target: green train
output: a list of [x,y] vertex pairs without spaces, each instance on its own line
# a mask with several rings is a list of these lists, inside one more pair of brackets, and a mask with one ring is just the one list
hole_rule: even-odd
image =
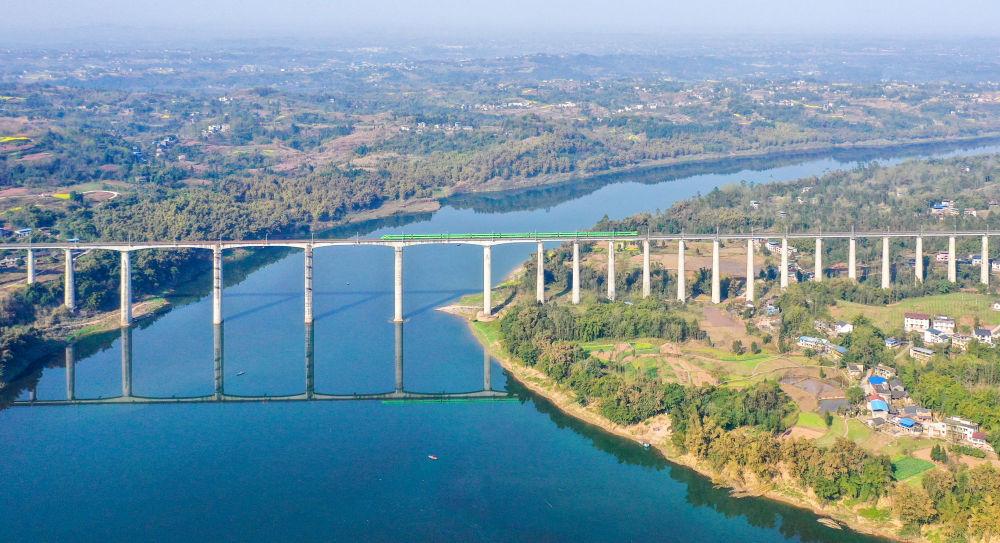
[[511,233],[467,233],[445,234],[384,234],[380,239],[388,241],[431,240],[448,240],[452,239],[461,240],[486,240],[505,239],[560,238],[571,239],[635,237],[640,234],[636,231],[612,231],[598,232],[589,231],[585,232],[533,232]]

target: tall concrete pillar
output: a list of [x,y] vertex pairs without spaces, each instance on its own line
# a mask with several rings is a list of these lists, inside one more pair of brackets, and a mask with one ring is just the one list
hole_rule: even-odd
[[949,239],[948,273],[948,280],[954,284],[957,280],[957,272],[956,249],[955,250],[956,241],[954,236],[950,236]]
[[314,326],[312,322],[305,325],[305,357],[306,385],[305,389],[307,400],[313,397],[315,388],[314,383]]
[[76,307],[75,300],[75,289],[74,264],[72,256],[72,252],[69,248],[64,251],[65,257],[64,290],[64,306],[71,311],[75,311]]
[[922,237],[918,236],[915,243],[915,279],[917,283],[922,283],[924,279],[923,243]]
[[882,238],[882,250],[881,283],[881,288],[885,289],[889,289],[891,285],[890,256],[890,239],[887,235]]
[[544,246],[542,242],[537,242],[536,265],[536,301],[539,303],[544,303],[545,299],[544,282]]
[[398,323],[403,321],[403,249],[401,245],[394,248],[394,316],[393,321]]
[[712,266],[711,277],[712,285],[711,289],[712,303],[717,304],[721,302],[720,266],[719,247],[719,239],[713,239]]
[[395,369],[395,393],[402,393],[404,389],[403,356],[403,323],[398,321],[395,325],[395,349],[394,353]]
[[224,392],[224,327],[220,324],[213,325],[213,348],[214,370],[214,390],[216,398],[220,400]]
[[677,284],[677,299],[682,302],[686,301],[685,266],[685,240],[679,240],[678,249],[678,261]]
[[609,241],[608,246],[608,266],[607,289],[607,296],[610,301],[614,301],[616,297],[616,285],[615,262],[615,252],[614,241]]
[[492,267],[491,263],[492,249],[490,245],[483,246],[483,312],[486,317],[492,316],[492,280],[491,275]]
[[854,237],[849,238],[848,265],[848,275],[850,279],[857,280],[856,251],[856,241]]
[[313,298],[313,245],[307,245],[304,251],[304,323],[309,324],[314,323]]
[[754,252],[754,239],[747,239],[746,282],[746,301],[751,302],[755,300],[755,275]]
[[223,264],[222,249],[220,245],[213,248],[213,324],[218,325],[223,323],[222,304],[223,276]]
[[75,400],[75,345],[71,343],[72,344],[67,344],[64,350],[64,357],[66,384],[66,400]]
[[27,284],[35,284],[35,266],[34,249],[28,249],[26,257],[27,277]]
[[981,273],[980,282],[985,285],[989,284],[990,269],[989,256],[989,243],[988,236],[983,235],[981,239]]
[[572,290],[571,299],[573,304],[579,304],[580,300],[580,274],[579,251],[579,243],[574,241],[572,245],[573,254],[572,269]]
[[126,251],[121,251],[120,274],[120,326],[125,327],[131,326],[132,321],[132,290],[131,275],[130,252]]
[[33,385],[29,391],[29,401],[33,402],[36,401],[37,397],[37,391],[36,386],[38,385]]
[[781,242],[780,269],[780,286],[783,290],[788,287],[788,253],[787,238],[782,238]]
[[121,328],[121,358],[122,390],[122,396],[127,398],[132,396],[132,364],[133,360],[132,353],[132,336],[133,332],[130,327]]
[[484,348],[483,352],[484,356],[483,379],[483,390],[488,391],[492,389],[491,384],[491,358],[488,350]]
[[824,274],[823,261],[823,255],[822,238],[816,238],[815,242],[814,263],[814,282],[821,282]]
[[642,294],[643,298],[649,297],[651,293],[650,262],[650,244],[649,240],[643,240],[643,258],[642,281]]

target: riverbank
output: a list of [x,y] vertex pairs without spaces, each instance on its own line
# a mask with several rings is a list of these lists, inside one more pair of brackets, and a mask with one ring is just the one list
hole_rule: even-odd
[[599,413],[593,405],[582,405],[572,391],[560,386],[542,372],[521,363],[503,349],[499,335],[499,321],[480,322],[475,320],[467,313],[456,309],[461,306],[452,305],[449,313],[465,318],[469,329],[483,347],[496,359],[512,378],[529,390],[545,398],[564,413],[611,434],[642,444],[648,444],[668,461],[685,466],[712,480],[715,484],[729,488],[733,497],[758,497],[770,499],[810,511],[819,516],[817,522],[829,527],[845,527],[858,532],[902,541],[894,533],[901,527],[893,521],[875,522],[864,518],[859,512],[841,503],[825,504],[798,486],[788,474],[784,473],[775,481],[738,480],[718,474],[692,455],[678,453],[670,443],[670,419],[668,414],[658,415],[634,425],[624,426],[612,422]]
[[492,180],[474,187],[469,187],[459,184],[448,190],[450,195],[504,192],[546,187],[575,183],[595,178],[684,166],[711,166],[737,160],[771,160],[795,158],[814,158],[833,153],[854,151],[863,152],[882,152],[894,149],[904,150],[945,145],[969,146],[994,143],[1000,140],[1000,133],[988,133],[974,136],[899,140],[876,140],[828,145],[804,145],[774,150],[756,150],[721,153],[705,153],[694,156],[640,161],[634,164],[582,174],[576,172],[544,175],[527,178]]

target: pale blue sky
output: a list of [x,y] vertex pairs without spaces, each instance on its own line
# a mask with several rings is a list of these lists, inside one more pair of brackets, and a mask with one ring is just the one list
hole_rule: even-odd
[[804,0],[686,0],[681,2],[646,0],[436,0],[432,1],[374,0],[14,0],[4,3],[0,32],[21,36],[39,31],[86,26],[121,26],[139,28],[177,29],[195,35],[210,31],[226,37],[294,36],[301,37],[328,37],[346,32],[404,31],[416,35],[500,33],[512,31],[543,32],[741,33],[911,35],[962,36],[1000,36],[1000,2],[983,0],[826,0],[819,2]]

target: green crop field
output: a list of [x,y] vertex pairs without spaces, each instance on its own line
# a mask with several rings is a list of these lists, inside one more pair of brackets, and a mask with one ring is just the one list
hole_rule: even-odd
[[822,416],[813,412],[804,411],[799,413],[798,419],[796,426],[824,432],[828,429]]
[[933,463],[928,461],[907,456],[896,459],[892,462],[893,470],[893,478],[898,481],[902,481],[918,475],[934,467]]
[[985,294],[961,292],[913,298],[885,306],[873,306],[841,301],[833,309],[833,315],[848,322],[858,315],[863,315],[872,320],[876,326],[887,331],[902,328],[904,312],[920,312],[932,315],[947,315],[957,319],[965,317],[972,319],[978,317],[982,323],[993,325],[1000,324],[1000,313],[992,310],[993,297]]

